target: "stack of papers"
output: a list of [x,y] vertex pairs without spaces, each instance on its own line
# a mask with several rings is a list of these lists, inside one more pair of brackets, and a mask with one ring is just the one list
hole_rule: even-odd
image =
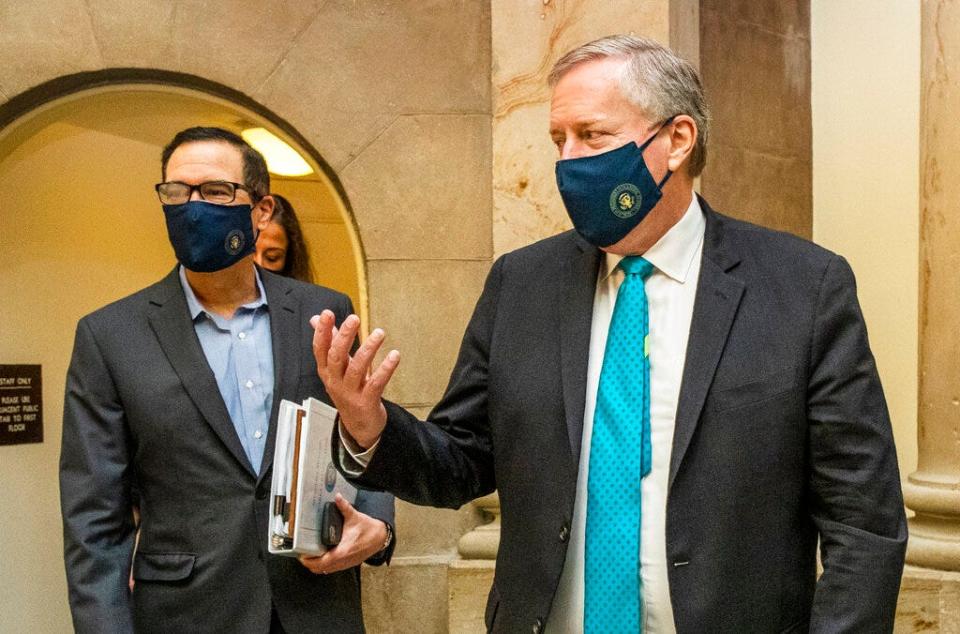
[[328,549],[322,543],[320,531],[321,513],[326,503],[333,503],[338,492],[351,504],[355,502],[357,490],[343,478],[334,465],[331,454],[331,437],[336,423],[337,411],[324,403],[309,397],[301,406],[285,399],[280,404],[277,424],[271,495],[273,503],[269,525],[268,549],[272,554],[292,556],[302,554],[319,555]]

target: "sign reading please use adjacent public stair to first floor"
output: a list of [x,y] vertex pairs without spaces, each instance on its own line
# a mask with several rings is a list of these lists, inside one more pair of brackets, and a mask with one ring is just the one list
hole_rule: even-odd
[[0,364],[0,445],[32,443],[39,443],[43,442],[41,365],[4,365]]

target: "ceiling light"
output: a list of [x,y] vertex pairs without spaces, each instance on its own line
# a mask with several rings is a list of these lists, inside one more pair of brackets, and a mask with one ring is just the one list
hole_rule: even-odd
[[242,138],[264,156],[269,172],[281,176],[305,176],[315,172],[298,152],[285,142],[264,128],[247,128],[241,132]]

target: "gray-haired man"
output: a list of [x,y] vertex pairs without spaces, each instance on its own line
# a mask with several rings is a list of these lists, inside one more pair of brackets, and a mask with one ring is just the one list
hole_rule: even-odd
[[[314,346],[320,375],[342,416],[343,468],[360,482],[417,503],[455,507],[498,488],[502,507],[502,538],[486,616],[491,631],[684,632],[890,632],[903,562],[906,528],[891,427],[848,264],[840,257],[798,238],[718,215],[693,192],[693,179],[704,167],[709,118],[697,73],[688,63],[649,40],[617,35],[588,44],[562,57],[552,72],[550,132],[559,152],[557,185],[576,229],[505,255],[495,263],[467,330],[447,391],[425,424],[379,397],[400,360],[393,350],[367,379],[366,371],[385,334],[376,330],[351,359],[349,349],[358,325],[353,316],[336,332],[329,312],[318,317]],[[825,572],[816,579],[818,538]]]

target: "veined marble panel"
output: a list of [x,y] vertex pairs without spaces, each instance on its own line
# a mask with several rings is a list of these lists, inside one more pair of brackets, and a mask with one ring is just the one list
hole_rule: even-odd
[[494,255],[498,255],[567,229],[570,225],[555,186],[554,167],[556,152],[548,136],[549,91],[546,80],[552,65],[567,51],[591,40],[615,33],[628,33],[650,37],[666,44],[670,35],[669,0],[492,0],[493,167],[494,211],[493,219]]

